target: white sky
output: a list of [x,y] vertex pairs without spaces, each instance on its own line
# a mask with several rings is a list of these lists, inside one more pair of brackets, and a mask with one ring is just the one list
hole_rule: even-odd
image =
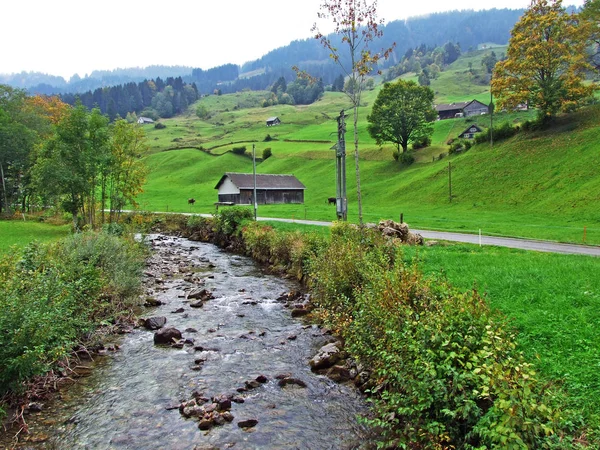
[[[228,63],[242,64],[259,58],[273,49],[284,46],[297,39],[311,38],[311,26],[316,20],[321,0],[160,0],[3,0],[0,9],[0,73],[15,73],[23,71],[36,71],[69,78],[76,73],[82,77],[94,70],[106,70],[154,65],[180,65],[207,69]],[[429,13],[452,10],[502,8],[528,8],[530,0],[496,0],[492,2],[477,0],[378,0],[378,17],[386,22]],[[582,6],[583,0],[564,1],[563,5]],[[326,31],[324,23],[321,28]]]

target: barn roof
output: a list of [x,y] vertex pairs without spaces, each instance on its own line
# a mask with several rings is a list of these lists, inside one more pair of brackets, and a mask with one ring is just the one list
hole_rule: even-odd
[[[266,190],[275,190],[294,189],[303,190],[307,188],[293,175],[287,174],[256,174],[256,185],[257,189]],[[221,178],[215,187],[217,190],[227,177],[235,184],[238,189],[254,189],[254,175],[251,174],[226,172]]]
[[467,106],[470,102],[456,102],[458,103],[444,104],[440,104],[435,106],[436,111],[440,112],[445,111],[457,110],[461,110]]

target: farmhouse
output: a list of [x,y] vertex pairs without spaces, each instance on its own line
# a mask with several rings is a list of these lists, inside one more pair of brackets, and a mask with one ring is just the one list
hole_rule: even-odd
[[277,117],[271,117],[266,120],[266,125],[268,126],[272,126],[277,125],[281,123],[280,119]]
[[478,125],[474,124],[472,124],[458,136],[459,138],[466,139],[473,139],[476,133],[479,133],[483,131]]
[[[300,204],[304,203],[304,191],[306,187],[293,175],[256,174],[257,204],[284,204],[293,203]],[[227,172],[221,178],[215,187],[218,191],[218,203],[229,204],[252,204],[254,185],[254,174],[235,173]]]
[[460,102],[449,104],[443,104],[435,105],[435,108],[438,114],[440,120],[458,117],[464,117],[483,114],[487,114],[489,110],[488,106],[476,100],[473,100],[469,102]]
[[154,123],[153,119],[146,117],[144,117],[140,116],[137,121],[138,124],[150,124]]

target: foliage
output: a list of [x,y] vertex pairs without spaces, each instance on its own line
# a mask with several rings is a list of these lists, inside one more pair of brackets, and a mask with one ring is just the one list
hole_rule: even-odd
[[223,208],[214,215],[214,228],[216,233],[222,236],[238,236],[241,231],[241,226],[247,221],[254,219],[253,212],[250,208],[238,207],[233,207],[229,208]]
[[[514,126],[508,122],[505,122],[500,125],[493,127],[492,135],[494,142],[496,142],[507,139],[515,135],[519,132],[520,128],[518,126]],[[477,144],[481,143],[490,142],[490,129],[488,128],[483,132],[475,134],[474,140]]]
[[235,154],[239,155],[243,155],[245,154],[247,149],[246,146],[237,146],[232,148],[232,152]]
[[591,65],[595,68],[596,72],[600,71],[600,2],[597,0],[586,0],[583,8],[580,14],[586,36],[589,52],[589,60]]
[[272,150],[270,147],[266,147],[268,148],[263,149],[262,155],[262,159],[265,160],[272,156]]
[[385,83],[378,95],[371,112],[367,117],[369,124],[368,129],[369,133],[375,140],[377,144],[381,145],[385,142],[393,142],[396,146],[398,152],[406,152],[410,142],[421,142],[431,137],[433,130],[432,122],[437,114],[433,106],[434,93],[430,88],[417,85],[414,81],[399,80],[394,83]]
[[492,92],[498,99],[498,107],[511,109],[524,102],[539,109],[538,119],[543,122],[554,116],[560,111],[570,111],[578,106],[593,93],[595,86],[583,84],[589,66],[585,52],[586,40],[575,17],[568,14],[562,6],[561,0],[535,0],[513,29],[507,53],[507,59],[498,63],[495,67],[492,82]]
[[154,128],[159,130],[167,128],[166,127],[166,125],[164,123],[160,122],[156,122],[154,126]]
[[127,241],[108,234],[84,233],[71,236],[57,243],[43,245],[32,243],[20,253],[15,252],[0,258],[0,306],[3,312],[0,318],[0,357],[3,363],[0,369],[0,392],[19,390],[22,382],[28,378],[45,372],[58,360],[68,355],[73,347],[84,335],[108,319],[114,319],[127,312],[140,291],[140,283],[144,252],[132,241]]
[[333,228],[331,242],[324,251],[310,262],[310,287],[321,318],[345,340],[347,349],[371,375],[376,418],[366,421],[381,431],[384,444],[398,446],[419,444],[426,448],[486,446],[508,448],[538,448],[554,430],[558,414],[552,406],[554,400],[544,394],[533,370],[516,348],[513,336],[502,319],[493,315],[476,292],[460,293],[440,280],[426,279],[413,267],[405,265],[396,255],[394,248],[386,244],[378,234],[363,234],[347,225]]

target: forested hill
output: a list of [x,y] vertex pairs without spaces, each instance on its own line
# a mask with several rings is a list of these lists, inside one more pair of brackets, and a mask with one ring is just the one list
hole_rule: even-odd
[[[226,93],[245,89],[265,89],[283,75],[288,81],[296,77],[291,67],[295,65],[322,79],[325,84],[331,84],[339,74],[339,69],[329,58],[329,53],[321,47],[316,39],[308,38],[303,40],[294,41],[285,46],[273,50],[259,59],[247,62],[240,66],[231,64],[207,70],[182,67],[151,66],[146,68],[127,68],[110,71],[95,71],[83,77],[75,76],[66,82],[65,78],[37,73],[22,73],[10,75],[0,75],[0,83],[28,90],[32,93],[49,94],[82,93],[104,87],[160,78],[181,77],[185,83],[195,83],[201,93],[211,92],[217,87]],[[383,68],[398,63],[408,49],[423,45],[430,47],[441,46],[448,42],[459,43],[462,50],[466,51],[482,43],[490,42],[506,45],[512,28],[524,10],[491,9],[482,11],[465,10],[439,13],[402,20],[389,21],[383,29],[383,38],[374,44],[374,49],[389,48],[392,44],[396,44],[392,57]]]

